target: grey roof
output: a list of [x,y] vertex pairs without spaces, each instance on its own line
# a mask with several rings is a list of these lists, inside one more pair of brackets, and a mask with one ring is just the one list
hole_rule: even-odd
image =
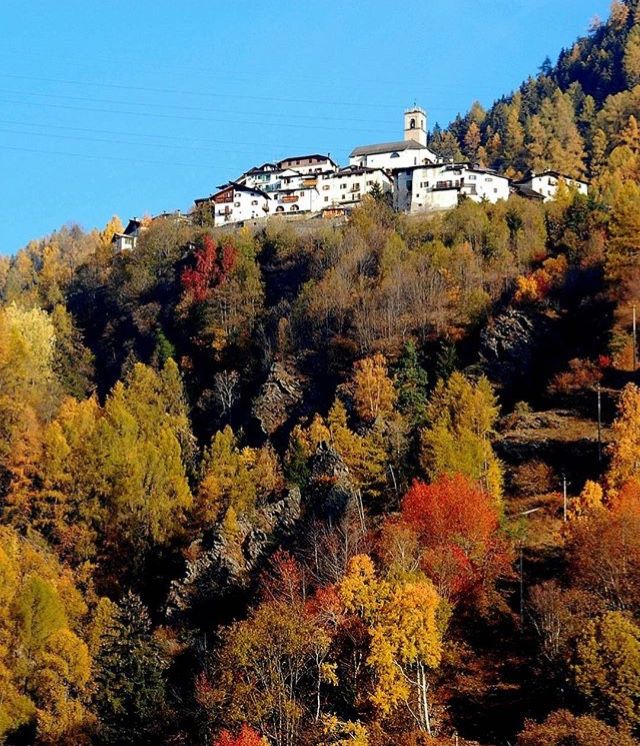
[[520,183],[515,183],[512,188],[514,193],[518,194],[523,197],[530,199],[544,201],[544,195],[529,188]]
[[553,176],[557,178],[577,182],[588,185],[588,182],[583,179],[572,177],[555,170],[548,169],[538,172],[529,172],[525,178],[516,183],[520,184],[524,184],[530,181],[534,178],[544,176]]
[[339,170],[330,174],[331,177],[335,178],[339,178],[340,176],[359,175],[371,174],[376,172],[380,172],[387,177],[385,170],[379,167],[371,167],[350,165],[339,169]]
[[328,161],[337,166],[337,165],[329,155],[320,154],[316,153],[309,154],[300,156],[290,156],[282,159],[277,162],[277,166],[281,167],[283,163],[286,163],[294,161],[306,160],[313,159],[317,161]]
[[400,141],[390,142],[357,147],[351,152],[350,157],[354,157],[362,155],[367,155],[380,154],[388,152],[402,151],[409,149],[427,149],[415,140],[402,140]]

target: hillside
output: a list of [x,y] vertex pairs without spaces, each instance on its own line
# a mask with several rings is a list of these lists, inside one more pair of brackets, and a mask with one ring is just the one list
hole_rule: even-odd
[[150,223],[132,251],[113,252],[112,237],[123,230],[117,217],[99,232],[67,226],[0,262],[0,744],[210,744],[214,746],[566,746],[634,746],[640,736],[640,398],[634,319],[640,275],[640,1],[613,2],[611,16],[486,112],[476,105],[429,141],[440,155],[469,159],[519,178],[530,170],[553,169],[590,180],[588,197],[561,186],[555,200],[545,203],[515,195],[494,204],[464,199],[452,210],[419,216],[394,212],[383,193],[366,197],[347,220],[290,222],[275,216],[257,226],[228,231],[168,216]]

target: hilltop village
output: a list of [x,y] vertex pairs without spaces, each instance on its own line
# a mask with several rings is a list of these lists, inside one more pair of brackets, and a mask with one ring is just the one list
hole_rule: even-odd
[[[467,162],[456,162],[438,157],[428,146],[427,115],[425,109],[415,106],[404,111],[404,136],[402,140],[355,147],[350,154],[348,166],[340,167],[329,155],[315,154],[298,155],[252,167],[237,178],[222,185],[211,195],[195,199],[191,213],[165,213],[155,218],[172,217],[183,221],[196,216],[215,226],[240,225],[276,215],[288,217],[313,216],[332,218],[347,216],[368,193],[384,199],[398,211],[412,213],[453,209],[463,198],[494,203],[508,198],[512,192],[533,200],[548,201],[553,199],[561,181],[583,194],[587,193],[588,183],[553,171],[531,173],[522,181],[513,181],[494,170]],[[114,235],[113,242],[117,250],[132,249],[146,222],[135,218],[130,220],[124,232]]]

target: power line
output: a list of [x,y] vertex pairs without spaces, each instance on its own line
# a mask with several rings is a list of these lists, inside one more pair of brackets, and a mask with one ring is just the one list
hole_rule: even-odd
[[57,155],[66,157],[81,158],[96,160],[114,161],[152,165],[169,166],[177,166],[191,168],[205,168],[210,170],[214,168],[211,164],[197,163],[187,163],[163,161],[157,161],[142,159],[135,157],[123,157],[76,153],[72,153],[60,151],[36,149],[0,144],[0,149],[24,152],[45,155]]
[[100,138],[72,135],[67,135],[55,133],[29,132],[0,127],[0,131],[5,133],[37,137],[41,137],[80,141],[94,142],[117,145],[127,145],[138,147],[167,148],[199,152],[201,151],[234,153],[246,155],[245,151],[240,151],[235,149],[226,147],[229,143],[225,143],[225,146],[216,148],[209,146],[190,146],[166,143],[148,143],[104,138]]
[[[225,114],[243,117],[254,112],[238,111],[201,107],[197,107],[180,104],[172,104],[159,102],[137,101],[126,101],[106,99],[98,99],[94,97],[76,96],[65,94],[7,89],[0,89],[0,93],[14,95],[39,97],[96,103],[102,105],[136,106],[151,107],[220,114]],[[273,113],[269,112],[268,116],[278,116],[288,118],[310,119],[324,121],[359,122],[367,121],[386,126],[391,124],[390,120],[371,120],[367,118],[341,117],[333,117],[321,115],[292,113]]]
[[[255,97],[250,94],[234,94],[205,91],[196,91],[183,88],[168,88],[148,86],[139,86],[101,81],[83,81],[2,72],[0,77],[21,80],[29,80],[87,87],[98,87],[141,91],[157,93],[180,93],[184,95],[203,97],[252,98],[264,98],[262,97]],[[397,105],[339,101],[341,102],[310,99],[274,99],[275,100],[296,103],[304,102],[311,103],[377,108],[392,108],[397,109]],[[430,83],[426,86],[421,86],[421,90],[426,93],[433,92],[451,91],[451,85],[436,85]],[[248,76],[230,76],[225,73],[225,80],[246,81],[255,82],[255,78]],[[376,77],[376,84],[381,85],[388,85],[395,90],[397,89],[397,80],[382,80]],[[301,79],[326,83],[326,76],[297,76]],[[483,90],[487,92],[494,92],[491,86],[474,85],[474,90]],[[154,72],[158,72],[157,66],[154,65]]]
[[241,98],[253,100],[268,101],[283,103],[302,103],[335,106],[345,106],[373,108],[385,108],[397,110],[398,106],[390,104],[374,104],[366,102],[356,102],[332,101],[313,99],[301,99],[251,95],[247,94],[233,94],[217,92],[213,93],[205,92],[194,92],[183,89],[159,88],[108,83],[90,83],[79,81],[40,77],[26,76],[4,73],[0,73],[1,77],[30,80],[38,80],[48,82],[77,85],[91,85],[126,90],[134,90],[146,92],[197,95],[221,98]]
[[[127,111],[112,109],[100,109],[89,107],[78,107],[69,105],[40,102],[20,101],[3,98],[3,102],[15,105],[34,106],[97,113],[161,118],[166,119],[175,119],[185,121],[195,121],[214,122],[232,124],[239,124],[237,119],[231,120],[207,117],[182,116],[177,114],[167,114],[156,112],[145,112]],[[378,130],[367,128],[357,128],[359,129],[321,126],[314,126],[289,123],[282,123],[244,120],[243,123],[258,126],[281,127],[299,129],[304,128],[316,130],[352,132],[377,132]]]
[[[0,119],[0,124],[31,127],[49,128],[92,133],[109,134],[128,137],[151,137],[161,139],[167,139],[178,140],[182,142],[189,141],[195,143],[212,143],[226,145],[230,144],[268,148],[280,148],[282,143],[272,143],[231,140],[221,140],[203,137],[187,138],[180,135],[167,135],[150,132],[130,132],[119,130],[114,130],[86,127],[81,127],[66,125],[58,125],[47,122],[46,124]],[[313,146],[289,144],[293,147],[308,148],[313,148]],[[23,134],[31,134],[27,132]]]

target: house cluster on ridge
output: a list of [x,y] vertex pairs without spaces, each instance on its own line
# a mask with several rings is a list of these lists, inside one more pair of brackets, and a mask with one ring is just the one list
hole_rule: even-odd
[[[533,174],[515,183],[496,171],[465,162],[456,162],[440,158],[428,148],[427,113],[417,105],[404,112],[404,135],[403,140],[355,147],[349,157],[349,165],[341,167],[328,155],[312,154],[290,157],[252,167],[234,180],[219,186],[213,194],[195,200],[194,212],[206,213],[215,226],[242,224],[275,215],[313,215],[332,217],[346,215],[370,192],[387,197],[396,210],[411,213],[447,210],[456,206],[462,198],[493,203],[507,199],[512,192],[527,198],[548,201],[554,199],[561,182],[586,195],[588,188],[586,182],[551,171]],[[113,243],[117,250],[133,249],[143,224],[133,218],[123,233],[114,235]],[[188,217],[178,212],[172,214],[183,220]]]

